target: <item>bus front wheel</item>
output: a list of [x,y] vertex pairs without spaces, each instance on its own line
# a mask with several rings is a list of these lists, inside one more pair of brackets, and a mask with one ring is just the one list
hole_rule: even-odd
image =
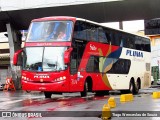
[[85,82],[84,87],[84,89],[81,93],[81,97],[83,97],[87,96],[88,88],[88,84],[89,83]]
[[51,98],[52,93],[50,92],[44,92],[45,98]]

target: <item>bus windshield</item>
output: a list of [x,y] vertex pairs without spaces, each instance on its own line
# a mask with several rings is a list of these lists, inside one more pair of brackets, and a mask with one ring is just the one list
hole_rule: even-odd
[[32,47],[28,48],[25,48],[24,52],[23,67],[24,70],[35,71],[56,71],[65,70],[67,67],[68,66],[64,64],[64,51],[68,48],[66,47]]
[[73,23],[72,21],[45,21],[43,22],[32,22],[30,27],[26,42],[41,42],[58,41],[69,41],[71,40],[71,36]]

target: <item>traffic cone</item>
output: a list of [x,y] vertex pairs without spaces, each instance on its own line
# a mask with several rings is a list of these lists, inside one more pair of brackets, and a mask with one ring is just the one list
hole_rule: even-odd
[[104,104],[102,110],[102,120],[107,120],[111,118],[111,114],[110,107],[108,104]]
[[8,91],[9,89],[15,91],[16,91],[12,78],[6,78],[6,80],[3,91]]
[[114,98],[115,97],[110,97],[108,100],[108,104],[111,108],[115,108],[116,106],[116,102]]

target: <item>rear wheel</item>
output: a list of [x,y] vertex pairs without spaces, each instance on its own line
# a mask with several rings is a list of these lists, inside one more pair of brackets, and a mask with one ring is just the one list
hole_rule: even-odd
[[129,92],[130,91],[132,93],[134,93],[135,86],[133,82],[130,82]]
[[132,94],[137,94],[139,90],[135,84],[133,80],[132,82],[131,80],[129,90]]
[[138,80],[135,86],[135,94],[138,94],[140,87],[140,82]]
[[154,81],[152,81],[151,84],[152,86],[154,83]]
[[51,98],[52,93],[50,92],[44,92],[45,98]]
[[88,84],[89,83],[85,82],[84,87],[84,89],[81,93],[81,97],[83,97],[87,96],[88,88]]

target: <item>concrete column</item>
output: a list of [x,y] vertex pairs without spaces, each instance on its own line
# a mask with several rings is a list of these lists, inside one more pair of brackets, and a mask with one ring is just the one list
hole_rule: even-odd
[[123,30],[123,22],[121,20],[119,23],[119,29]]
[[[12,63],[13,58],[14,54],[17,50],[21,49],[22,37],[21,33],[20,32],[20,31],[14,29],[14,27],[9,23],[7,24],[6,24],[8,36],[9,43],[10,55],[10,65],[11,71],[10,69],[11,74],[10,72],[10,77],[12,77],[14,84],[16,88],[16,89],[20,89],[21,87],[20,81],[21,71],[21,66],[14,66]],[[21,63],[21,59],[19,57],[19,59]]]

